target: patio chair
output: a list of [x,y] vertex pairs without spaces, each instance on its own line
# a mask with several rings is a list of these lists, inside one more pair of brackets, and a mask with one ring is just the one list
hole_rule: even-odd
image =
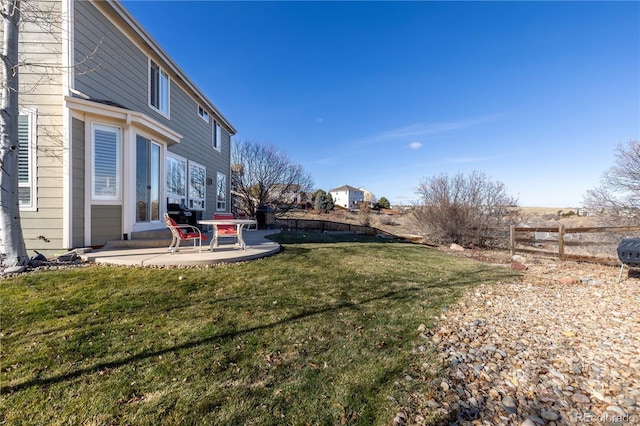
[[[237,219],[252,219],[244,212],[240,212],[238,213],[237,214]],[[257,222],[255,223],[246,225],[245,228],[247,230],[257,230]]]
[[[214,246],[216,246],[218,238],[229,237],[237,239],[238,235],[237,228],[235,224],[219,224],[215,225],[216,231],[214,231]],[[215,220],[233,220],[234,218],[233,214],[229,213],[214,213],[213,218]]]
[[172,234],[173,238],[168,250],[172,253],[179,251],[181,241],[186,240],[193,240],[194,250],[196,246],[196,241],[199,241],[199,252],[201,252],[202,242],[207,240],[207,236],[202,234],[198,228],[192,225],[184,224],[178,224],[165,212],[164,217],[166,226],[169,228]]

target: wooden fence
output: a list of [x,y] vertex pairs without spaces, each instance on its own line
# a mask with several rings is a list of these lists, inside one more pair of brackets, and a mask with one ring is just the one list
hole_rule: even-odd
[[[585,227],[567,228],[562,224],[557,227],[520,227],[510,226],[509,231],[509,249],[512,256],[517,252],[542,254],[557,257],[561,260],[578,260],[605,263],[619,263],[617,258],[616,249],[621,238],[603,238],[608,234],[631,234],[640,235],[640,226],[612,227]],[[399,238],[395,235],[373,227],[348,223],[310,219],[288,219],[276,218],[276,225],[284,229],[323,232],[349,232],[372,236],[383,235],[393,238]],[[589,255],[569,253],[565,250],[569,247],[587,247],[595,245],[598,255]],[[494,229],[494,236],[486,238],[491,240],[506,241],[506,228]],[[581,239],[575,238],[575,234],[600,234],[600,238]],[[546,238],[535,238],[538,233],[553,234]],[[545,250],[550,246],[557,247],[557,251]]]
[[315,231],[320,232],[351,232],[370,236],[383,235],[391,237],[396,237],[396,236],[380,229],[368,226],[339,222],[310,219],[286,219],[276,218],[276,225],[284,229],[295,230]]
[[[574,234],[623,234],[640,233],[640,226],[610,227],[585,227],[567,228],[562,224],[557,227],[510,227],[510,239],[509,246],[511,255],[521,252],[548,254],[556,256],[561,260],[578,260],[604,262],[617,262],[615,251],[617,245],[614,241],[620,238],[615,238],[605,242],[601,239],[582,240],[568,237]],[[567,253],[566,248],[570,246],[598,246],[602,247],[606,245],[609,250],[599,250],[599,256]],[[546,245],[557,245],[557,251],[547,251],[538,247]],[[555,234],[551,237],[542,239],[536,237],[536,233]],[[518,246],[518,244],[526,245],[526,247]],[[601,256],[604,251],[605,256]]]

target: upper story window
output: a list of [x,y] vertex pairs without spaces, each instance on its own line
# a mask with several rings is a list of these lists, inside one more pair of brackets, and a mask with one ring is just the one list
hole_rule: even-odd
[[198,105],[198,114],[205,122],[209,123],[209,115],[208,113],[202,106]]
[[18,165],[18,190],[19,206],[21,210],[36,211],[35,161],[35,128],[36,112],[25,110],[19,114],[18,131],[19,146]]
[[149,105],[163,114],[167,116],[169,115],[169,75],[153,61],[150,58],[149,63]]
[[212,144],[213,148],[218,151],[221,151],[222,137],[221,127],[216,120],[213,120],[213,121]]

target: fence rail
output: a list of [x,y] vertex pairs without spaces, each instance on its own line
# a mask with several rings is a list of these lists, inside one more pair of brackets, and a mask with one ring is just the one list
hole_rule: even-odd
[[[620,237],[606,237],[611,234],[635,234],[636,237],[640,235],[640,226],[604,227],[585,227],[567,228],[562,224],[556,227],[509,227],[492,229],[494,235],[485,239],[496,241],[504,241],[509,238],[509,249],[512,256],[517,252],[524,253],[531,253],[556,256],[561,260],[578,260],[605,263],[617,263],[616,247],[619,243]],[[347,223],[312,219],[294,219],[276,218],[276,225],[285,229],[324,232],[352,232],[371,236],[383,235],[397,239],[396,235],[374,227]],[[566,248],[583,248],[592,246],[594,254],[583,254],[567,253]],[[578,238],[573,234],[586,234],[597,237],[586,240]],[[549,238],[537,239],[535,233],[543,233],[554,234]],[[557,251],[544,250],[543,246],[557,246]]]
[[[640,233],[640,226],[606,227],[585,227],[567,228],[562,224],[557,227],[522,227],[510,226],[510,240],[509,245],[511,256],[517,252],[538,253],[556,255],[561,260],[579,260],[605,262],[615,262],[616,258],[614,254],[615,250],[615,242],[618,238],[607,240],[604,237],[599,240],[577,241],[573,240],[567,240],[567,234],[617,234]],[[608,249],[600,251],[598,256],[590,255],[566,253],[565,248],[570,246],[575,247],[584,247],[588,246],[607,247]],[[542,244],[553,245],[557,244],[558,248],[557,253],[533,248],[536,244],[540,245]],[[536,233],[542,233],[557,234],[557,238],[550,238],[540,239],[535,236]],[[524,243],[528,245],[528,248],[518,247],[518,243]],[[518,234],[522,235],[524,232],[530,236],[528,238],[518,237]],[[606,255],[608,250],[609,256],[602,256],[602,252]]]
[[303,230],[323,232],[350,232],[372,236],[380,235],[381,234],[392,237],[396,237],[396,236],[388,232],[373,227],[340,222],[311,219],[290,219],[276,218],[276,225],[286,229],[295,230]]

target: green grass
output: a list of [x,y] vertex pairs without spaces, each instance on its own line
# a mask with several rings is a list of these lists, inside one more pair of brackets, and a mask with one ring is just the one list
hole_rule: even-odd
[[[436,357],[415,350],[424,343],[416,330],[421,323],[430,326],[443,307],[453,303],[466,287],[516,278],[512,272],[449,256],[422,246],[387,242],[380,239],[328,234],[284,234],[277,236],[285,248],[281,254],[261,260],[206,269],[148,269],[95,266],[25,275],[0,281],[1,293],[0,424],[127,424],[146,425],[169,424],[322,424],[388,424],[413,392],[430,395],[435,389],[428,364]],[[409,373],[417,380],[404,380]]]

